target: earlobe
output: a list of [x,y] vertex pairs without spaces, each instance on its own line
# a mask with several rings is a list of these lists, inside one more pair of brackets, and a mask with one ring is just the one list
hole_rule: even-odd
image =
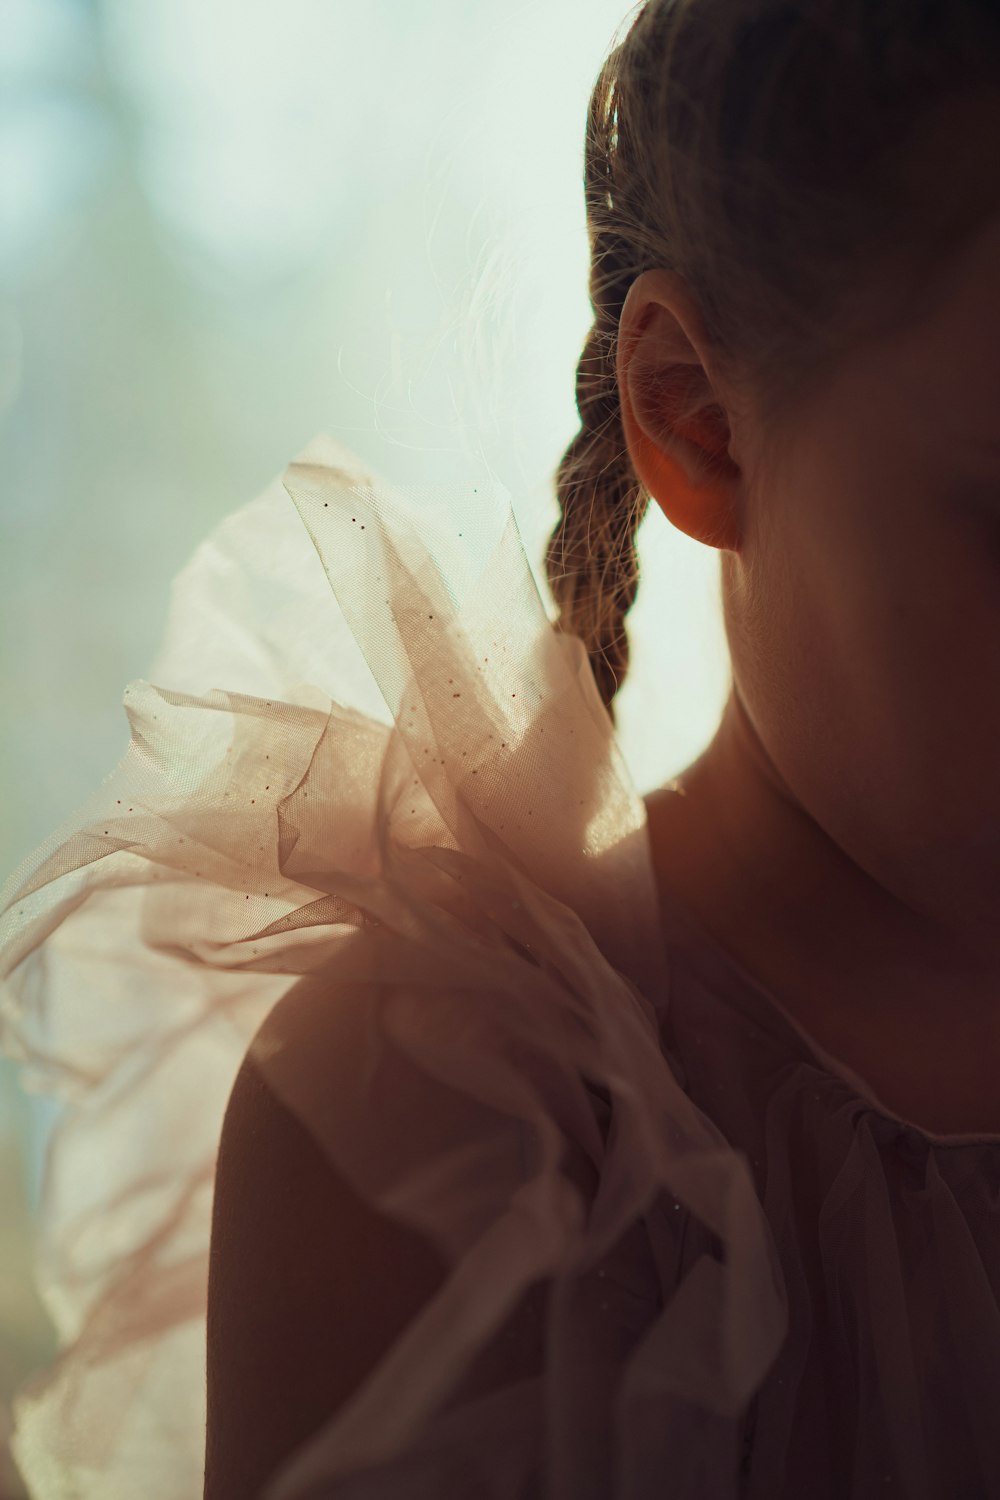
[[717,478],[706,478],[697,483],[693,482],[683,464],[661,448],[651,445],[642,430],[629,431],[629,423],[623,412],[628,447],[637,476],[647,491],[657,502],[672,524],[693,539],[719,549],[739,551],[740,534],[732,485]]

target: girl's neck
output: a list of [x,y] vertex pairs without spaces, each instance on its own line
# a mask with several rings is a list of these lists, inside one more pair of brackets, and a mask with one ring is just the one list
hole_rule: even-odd
[[710,747],[681,776],[646,799],[653,864],[664,901],[674,897],[751,974],[822,1040],[816,1027],[889,1039],[910,1033],[916,1021],[927,1038],[943,1033],[1000,1041],[1000,960],[990,965],[957,940],[945,942],[929,917],[919,915],[854,863],[782,787],[734,693]]

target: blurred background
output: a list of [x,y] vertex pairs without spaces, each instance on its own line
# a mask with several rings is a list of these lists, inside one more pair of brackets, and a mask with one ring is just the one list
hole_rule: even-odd
[[[0,880],[100,785],[129,743],[121,691],[156,655],[172,578],[219,519],[262,491],[315,432],[328,431],[394,483],[453,484],[473,456],[506,485],[544,598],[543,548],[558,516],[552,474],[576,427],[574,368],[591,323],[582,175],[585,108],[600,65],[632,11],[616,0],[131,0],[5,0],[0,54]],[[643,584],[629,620],[633,667],[617,701],[620,743],[640,792],[661,784],[696,757],[713,733],[728,685],[716,555],[675,531],[653,505],[640,533]],[[0,1058],[0,1500],[24,1495],[3,1441],[12,1391],[53,1355],[53,1331],[32,1279],[32,1235],[54,1105],[21,1089],[16,1064]]]

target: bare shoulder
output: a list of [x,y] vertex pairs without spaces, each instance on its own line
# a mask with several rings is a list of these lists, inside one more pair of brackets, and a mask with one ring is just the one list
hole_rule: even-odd
[[[307,1128],[270,1088],[253,1055],[260,1044],[283,1047],[289,1060],[315,1067],[317,1051],[332,1044],[325,1008],[317,1005],[314,982],[296,984],[271,1011],[244,1058],[228,1101],[219,1143],[209,1258],[207,1329],[207,1431],[204,1500],[252,1499],[286,1456],[320,1428],[359,1387],[399,1335],[444,1283],[450,1270],[437,1248],[418,1232],[377,1212],[344,1181]],[[541,1283],[529,1292],[505,1329],[480,1356],[462,1384],[467,1397],[541,1370],[545,1287]]]
[[[421,1235],[376,1213],[334,1170],[330,1160],[301,1121],[270,1089],[250,1049],[244,1058],[228,1102],[219,1143],[210,1245],[207,1326],[207,1395],[206,1500],[254,1495],[281,1460],[327,1420],[362,1382],[397,1335],[442,1283],[448,1270],[435,1248]],[[309,988],[297,986],[274,1008],[256,1037],[308,1056],[321,1043],[319,1010],[309,1003]]]

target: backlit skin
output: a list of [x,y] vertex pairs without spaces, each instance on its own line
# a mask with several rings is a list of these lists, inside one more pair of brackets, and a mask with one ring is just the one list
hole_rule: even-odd
[[[992,218],[947,266],[934,307],[918,321],[851,350],[796,415],[766,480],[753,468],[757,437],[752,413],[725,389],[713,370],[710,346],[683,284],[671,271],[646,271],[631,288],[622,317],[618,375],[626,435],[633,464],[669,520],[720,551],[734,687],[717,735],[695,765],[647,800],[654,858],[664,890],[672,889],[749,971],[831,1037],[867,1027],[874,1047],[921,1043],[930,1069],[936,1048],[962,1047],[986,1093],[1000,1068],[1000,218]],[[728,418],[729,468],[706,485],[691,485],[693,447],[664,425],[654,379],[682,362],[701,374]]]

